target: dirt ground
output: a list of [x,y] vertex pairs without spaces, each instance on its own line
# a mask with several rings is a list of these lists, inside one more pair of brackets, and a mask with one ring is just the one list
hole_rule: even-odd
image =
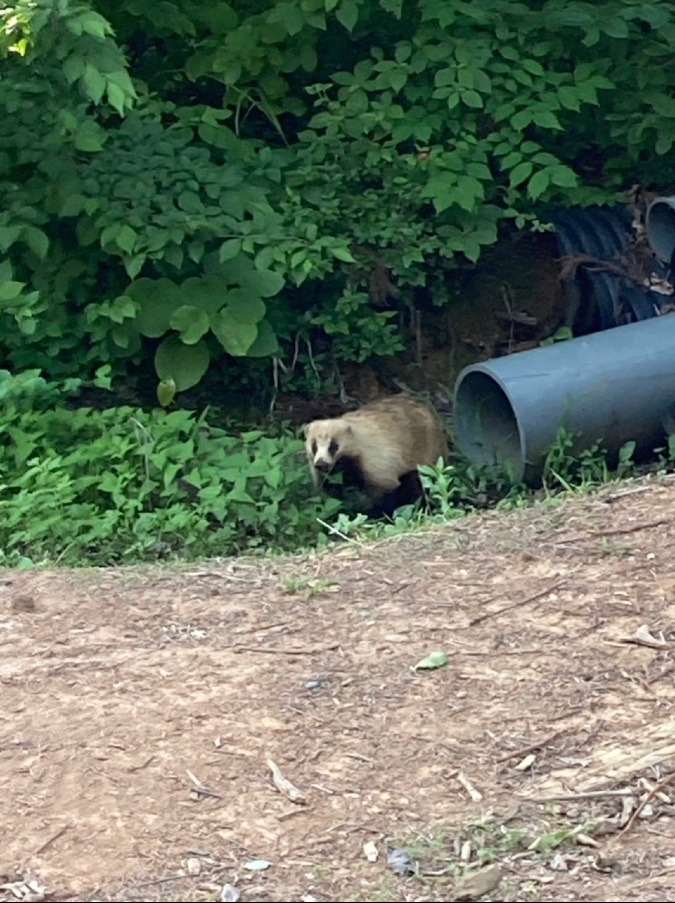
[[[519,511],[481,514],[416,534],[370,545],[348,544],[311,556],[256,561],[226,560],[184,567],[0,573],[0,900],[241,900],[245,901],[432,900],[654,901],[668,899],[675,876],[675,521],[675,479],[654,477],[608,487],[596,495]],[[387,860],[392,847],[406,850],[413,875],[396,874]],[[449,656],[444,668],[414,671],[412,666],[437,649]],[[269,760],[283,773],[275,786]]]

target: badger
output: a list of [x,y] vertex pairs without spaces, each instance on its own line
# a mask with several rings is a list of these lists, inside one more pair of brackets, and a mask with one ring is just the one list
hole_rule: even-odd
[[343,489],[355,488],[365,495],[370,517],[391,517],[398,507],[416,502],[424,494],[417,469],[418,465],[435,465],[439,458],[447,459],[447,439],[444,427],[437,415],[423,403],[403,393],[375,401],[337,418],[314,420],[304,426],[305,445],[310,471],[315,487],[322,488],[329,473],[341,472]]

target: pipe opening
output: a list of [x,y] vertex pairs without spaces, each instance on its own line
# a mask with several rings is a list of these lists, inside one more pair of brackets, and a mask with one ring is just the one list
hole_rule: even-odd
[[653,202],[648,209],[645,223],[648,241],[651,247],[659,259],[668,263],[671,261],[675,247],[675,210],[670,200],[658,199]]
[[524,455],[518,422],[513,408],[506,393],[492,377],[479,371],[471,371],[465,375],[457,387],[454,408],[454,424],[455,442],[458,449],[477,466],[505,470],[515,482],[523,480],[525,466]]

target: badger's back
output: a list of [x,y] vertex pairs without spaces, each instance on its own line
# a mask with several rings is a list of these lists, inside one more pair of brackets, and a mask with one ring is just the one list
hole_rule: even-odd
[[406,394],[399,394],[372,402],[356,411],[345,414],[342,419],[350,424],[356,438],[365,479],[373,488],[394,489],[403,475],[415,470],[420,465],[435,465],[439,457],[447,458],[447,442],[445,430],[439,418],[428,406]]

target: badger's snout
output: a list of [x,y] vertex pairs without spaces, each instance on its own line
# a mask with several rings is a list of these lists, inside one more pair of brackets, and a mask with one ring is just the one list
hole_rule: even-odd
[[332,463],[322,458],[317,458],[314,462],[314,467],[319,471],[324,473],[330,471],[332,467]]

